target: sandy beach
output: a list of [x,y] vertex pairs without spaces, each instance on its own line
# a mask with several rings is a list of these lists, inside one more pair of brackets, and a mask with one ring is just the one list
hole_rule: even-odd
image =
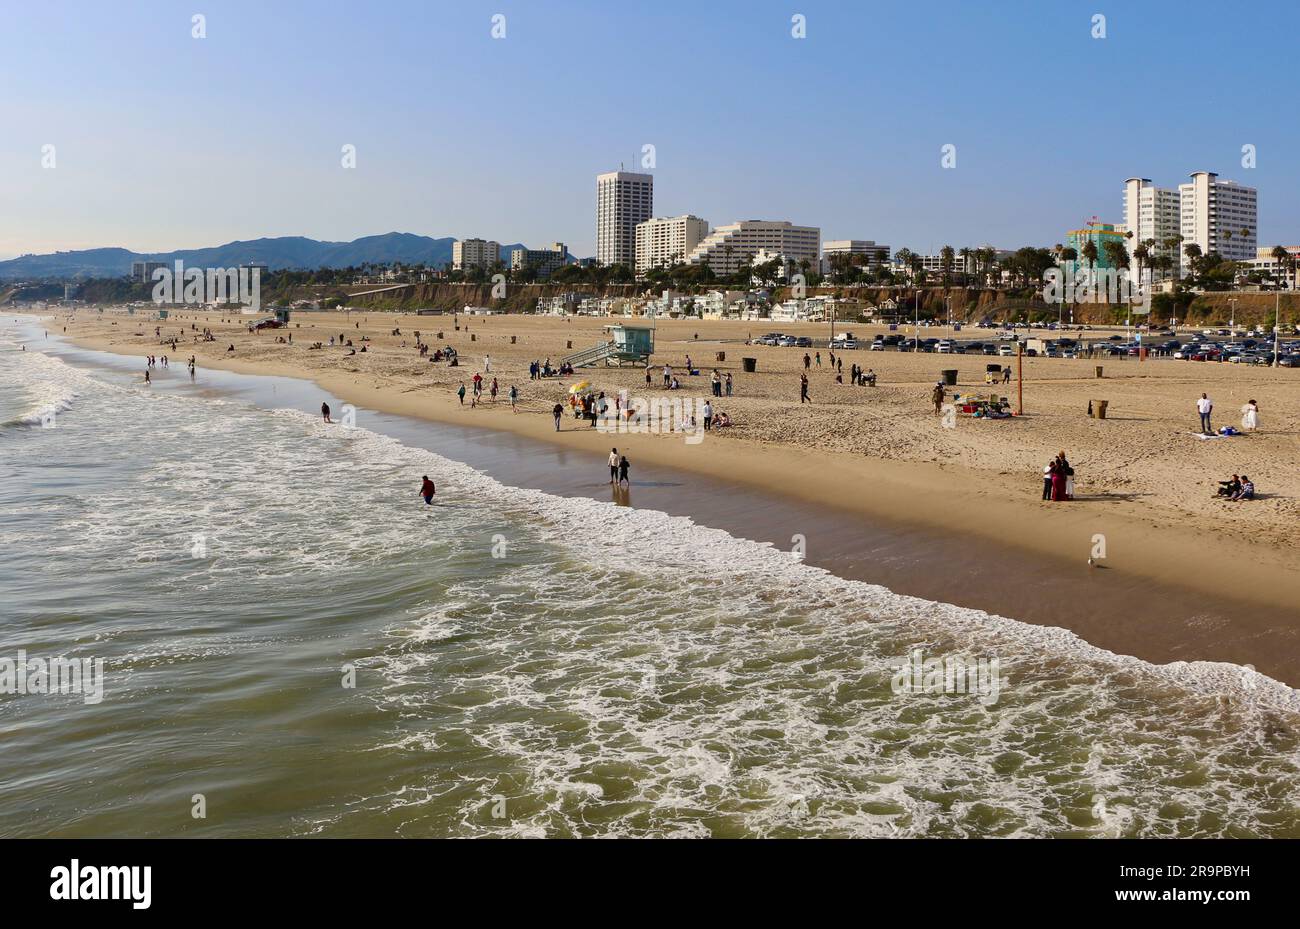
[[[660,320],[649,392],[641,367],[591,367],[565,378],[530,381],[529,362],[551,361],[604,340],[603,327],[620,319],[493,316],[452,317],[367,313],[295,313],[289,328],[249,334],[247,317],[186,311],[160,321],[84,310],[49,324],[84,346],[135,355],[167,353],[180,371],[192,353],[199,366],[309,378],[363,410],[371,409],[509,431],[589,452],[594,475],[615,443],[635,461],[654,462],[865,515],[942,529],[965,546],[983,540],[1084,565],[1103,535],[1106,569],[1239,601],[1292,610],[1299,596],[1300,478],[1295,466],[1300,419],[1294,405],[1300,381],[1293,370],[1159,359],[1024,359],[1024,416],[985,421],[961,415],[950,429],[934,413],[930,394],[942,369],[957,368],[959,395],[998,393],[1016,402],[1017,383],[990,388],[983,383],[985,365],[1014,359],[856,350],[841,352],[845,384],[835,383],[827,349],[778,348],[744,344],[772,329],[825,340],[828,326],[731,321]],[[667,362],[681,379],[683,397],[708,397],[712,369],[733,377],[734,395],[713,402],[736,423],[691,445],[680,435],[618,435],[616,440],[566,415],[557,434],[549,411],[579,379],[610,395],[663,396],[661,366]],[[1240,407],[1251,398],[1260,404],[1260,431],[1237,438],[1198,440],[1195,401],[1205,391],[1215,403],[1214,425],[1241,423]],[[1040,501],[1042,467],[1057,451],[1065,451],[1077,472],[1074,502]],[[1262,498],[1239,504],[1215,498],[1216,483],[1234,473],[1251,475]],[[415,332],[434,349],[452,345],[461,353],[457,368],[418,356]],[[454,393],[478,371],[485,375],[484,401],[473,409]],[[811,405],[798,402],[804,352],[823,357],[809,372]],[[876,388],[849,386],[848,369],[855,363],[879,375]],[[367,352],[308,347],[332,336],[367,345]],[[1105,421],[1086,415],[1090,399],[1110,403]],[[520,389],[519,412],[513,415],[506,395],[512,384]],[[154,327],[179,340],[175,352],[161,345]],[[1014,583],[1016,563],[990,566]],[[485,394],[493,376],[501,387],[495,404]],[[757,372],[743,373],[741,357],[757,358]],[[688,354],[701,375],[684,374]],[[206,326],[216,341],[194,341]],[[877,329],[854,324],[859,339]]]

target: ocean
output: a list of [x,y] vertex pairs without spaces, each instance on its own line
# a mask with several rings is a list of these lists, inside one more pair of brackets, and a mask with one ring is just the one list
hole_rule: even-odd
[[[239,375],[188,377],[182,357],[144,386],[141,361],[113,364],[42,337],[41,327],[9,317],[0,323],[0,726],[7,762],[0,774],[0,836],[843,837],[1300,837],[1300,694],[1244,666],[1197,662],[1158,666],[1090,646],[1068,632],[915,597],[831,574],[779,549],[653,509],[511,485],[381,427],[384,421],[336,406],[333,426],[291,389],[270,403],[229,388]],[[6,682],[4,659],[15,669],[23,656],[103,661],[101,700]],[[978,693],[951,692],[962,679],[911,675],[914,663],[959,658],[982,669]],[[422,474],[438,483],[434,507],[416,496]],[[439,425],[407,424],[436,447]]]

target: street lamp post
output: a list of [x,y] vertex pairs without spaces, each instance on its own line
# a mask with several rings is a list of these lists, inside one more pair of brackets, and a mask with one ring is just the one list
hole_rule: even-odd
[[1230,298],[1229,302],[1231,307],[1230,324],[1230,330],[1234,338],[1236,334],[1235,329],[1235,305],[1237,301],[1236,298]]

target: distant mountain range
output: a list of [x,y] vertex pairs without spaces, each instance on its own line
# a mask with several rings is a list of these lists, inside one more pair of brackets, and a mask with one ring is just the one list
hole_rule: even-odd
[[[130,274],[132,262],[141,260],[171,262],[181,260],[188,266],[211,268],[232,267],[254,261],[265,262],[269,270],[332,268],[342,268],[370,263],[424,264],[433,267],[450,262],[455,237],[435,238],[407,233],[391,233],[360,238],[350,242],[326,242],[303,237],[282,237],[232,242],[215,247],[156,253],[138,253],[122,248],[104,248],[24,256],[0,262],[0,278],[25,280],[53,277],[110,277]],[[524,245],[502,245],[502,253],[507,263],[510,250]]]

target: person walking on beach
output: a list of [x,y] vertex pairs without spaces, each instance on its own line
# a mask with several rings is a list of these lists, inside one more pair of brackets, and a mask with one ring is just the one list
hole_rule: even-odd
[[[151,384],[151,379],[150,374],[147,368],[144,375],[144,383],[147,385]],[[24,348],[25,351],[25,345]]]
[[515,385],[511,385],[508,394],[512,411],[512,412],[517,414],[517,408],[518,390]]
[[427,475],[423,475],[422,483],[420,494],[427,505],[432,505],[433,496],[435,495],[436,489],[434,484]]
[[942,382],[938,382],[932,392],[932,398],[934,405],[934,411],[937,416],[942,413],[942,408],[945,397],[945,391]]
[[815,354],[815,359],[816,365],[819,369],[822,365],[821,354],[819,350]]
[[626,456],[621,456],[618,467],[619,473],[619,484],[626,483],[630,486],[630,482],[628,474],[629,470],[629,462]]
[[321,406],[321,410],[324,422],[328,424],[332,423],[330,407],[327,402],[323,402]]
[[616,448],[612,448],[608,461],[610,473],[609,483],[613,484],[617,482],[620,462],[620,457]]
[[651,389],[652,383],[652,378],[651,369],[648,363],[645,369],[645,381],[647,390]]
[[811,363],[811,359],[810,354],[806,353],[803,357],[803,366],[805,371],[810,370]]
[[1256,431],[1258,424],[1258,405],[1254,399],[1250,399],[1242,408],[1243,417],[1242,422],[1243,430],[1248,431]]
[[725,377],[725,395],[728,397],[732,396],[733,383],[732,376],[729,371]]
[[491,363],[490,356],[485,356],[484,362],[484,366],[485,372],[490,373],[491,371]]
[[561,422],[564,412],[562,404],[557,402],[554,406],[552,412],[555,425],[555,431],[561,431]]
[[490,398],[494,404],[498,393],[498,381],[494,376],[490,389]]
[[457,393],[459,399],[460,405],[464,406],[464,400],[466,392],[466,388],[464,382],[462,382],[459,387],[456,393]]
[[1202,434],[1207,435],[1212,435],[1211,418],[1211,413],[1213,408],[1213,404],[1207,394],[1203,393],[1197,403],[1197,407],[1200,419],[1200,425]]
[[806,374],[801,374],[800,388],[801,404],[811,402],[808,391],[808,378]]

